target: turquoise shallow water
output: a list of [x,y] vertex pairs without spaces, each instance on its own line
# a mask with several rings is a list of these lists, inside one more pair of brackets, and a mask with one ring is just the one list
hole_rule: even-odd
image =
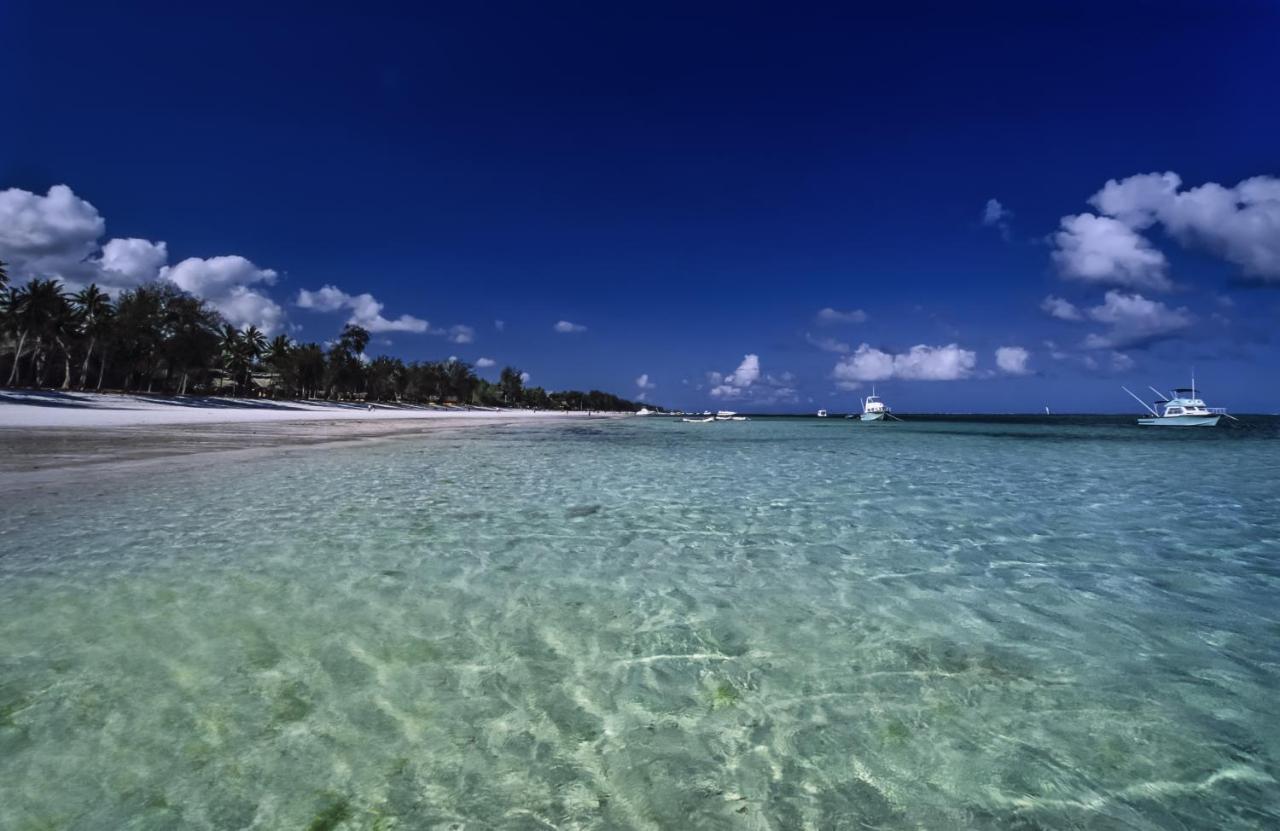
[[484,430],[208,465],[203,469],[15,498],[0,515],[0,829],[40,828],[1273,828],[1280,824],[1280,435],[1275,422],[1192,433],[1141,431],[1126,420],[923,422],[887,425],[802,419],[702,425],[655,420]]

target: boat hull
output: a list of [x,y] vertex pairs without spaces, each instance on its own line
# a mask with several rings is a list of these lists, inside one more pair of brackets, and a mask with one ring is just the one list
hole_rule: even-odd
[[1155,418],[1142,418],[1137,421],[1140,426],[1200,427],[1212,427],[1217,425],[1221,417],[1220,415],[1198,416],[1181,415]]
[[867,422],[884,421],[886,417],[886,413],[863,413],[860,417],[861,421]]

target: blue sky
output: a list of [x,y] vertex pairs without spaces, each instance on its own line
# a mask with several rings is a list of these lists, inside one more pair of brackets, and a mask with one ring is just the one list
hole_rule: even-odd
[[547,388],[596,387],[677,406],[794,411],[852,408],[873,382],[898,410],[1131,410],[1119,384],[1180,385],[1193,366],[1213,405],[1275,412],[1280,306],[1280,109],[1275,104],[1277,6],[1264,2],[1212,3],[854,4],[364,4],[346,9],[228,3],[208,11],[168,4],[53,4],[16,1],[0,6],[3,129],[0,133],[0,255],[23,275],[57,273],[71,284],[93,278],[121,288],[160,276],[207,297],[232,318],[323,341],[351,318],[378,328],[373,348],[410,359],[450,357],[516,364]]

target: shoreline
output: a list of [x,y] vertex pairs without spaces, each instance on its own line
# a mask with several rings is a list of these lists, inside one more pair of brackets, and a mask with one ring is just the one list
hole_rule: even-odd
[[[327,406],[322,402],[219,401],[220,406],[200,406],[203,400],[176,401],[168,398],[87,394],[58,394],[55,404],[15,402],[14,398],[30,398],[34,395],[8,392],[0,396],[0,494],[96,483],[124,474],[178,471],[217,461],[341,446],[376,443],[415,436],[441,435],[458,430],[485,427],[550,426],[621,418],[622,414],[601,414],[519,411],[446,411],[386,405]],[[50,396],[42,392],[39,400],[48,401]]]
[[[553,419],[587,417],[587,413],[547,410],[446,408],[407,404],[342,402],[338,401],[154,395],[139,393],[101,393],[43,390],[0,390],[0,429],[99,428],[175,425],[325,421],[446,420],[465,418]],[[626,414],[600,412],[600,416]]]

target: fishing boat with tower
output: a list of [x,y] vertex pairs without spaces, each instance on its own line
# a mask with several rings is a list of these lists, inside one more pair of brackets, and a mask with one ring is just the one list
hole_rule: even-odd
[[1226,408],[1208,407],[1198,394],[1193,372],[1190,388],[1175,388],[1168,396],[1153,387],[1148,386],[1157,397],[1152,405],[1148,405],[1144,400],[1125,387],[1121,387],[1151,414],[1151,417],[1140,417],[1136,423],[1141,426],[1215,427],[1223,417],[1237,420],[1226,412]]

